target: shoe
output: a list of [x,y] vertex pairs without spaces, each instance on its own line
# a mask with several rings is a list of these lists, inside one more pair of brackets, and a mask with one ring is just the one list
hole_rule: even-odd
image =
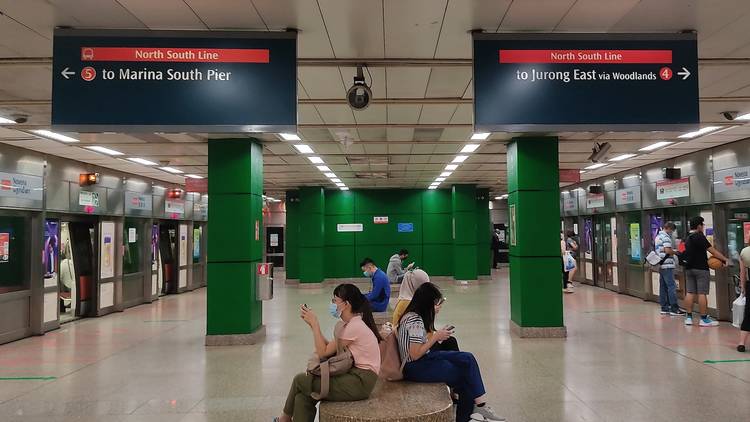
[[688,326],[692,326],[693,324],[692,316],[690,316],[686,314],[684,323]]
[[737,347],[737,351],[743,353],[746,351],[746,347],[743,345],[738,345]]
[[710,316],[706,316],[705,318],[701,318],[699,326],[704,327],[713,327],[718,326],[720,325],[718,321],[713,320]]
[[507,419],[495,415],[494,411],[487,405],[480,407],[475,405],[473,412],[470,417],[472,421],[489,422],[503,422]]
[[662,309],[660,312],[661,315],[665,315],[669,314],[669,311],[667,310]]
[[680,309],[679,309],[675,311],[671,311],[668,313],[672,316],[685,316],[686,314],[686,312],[685,312]]
[[571,289],[569,288],[565,288],[567,289],[563,289],[563,292],[567,294],[570,294],[575,292]]

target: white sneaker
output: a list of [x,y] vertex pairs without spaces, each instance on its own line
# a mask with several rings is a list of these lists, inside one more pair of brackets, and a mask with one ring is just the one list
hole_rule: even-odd
[[693,321],[692,316],[690,316],[686,314],[684,323],[685,323],[686,326],[691,326],[693,325]]
[[494,413],[493,409],[487,405],[480,407],[475,405],[473,412],[470,417],[472,421],[487,422],[503,422],[507,419],[498,416]]
[[702,327],[713,327],[718,326],[720,325],[718,321],[714,320],[709,316],[704,317],[706,318],[701,318],[699,325]]

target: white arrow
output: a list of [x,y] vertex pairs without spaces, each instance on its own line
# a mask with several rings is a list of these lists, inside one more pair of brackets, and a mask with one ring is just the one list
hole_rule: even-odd
[[684,71],[676,73],[680,76],[683,76],[682,80],[686,80],[691,74],[684,66],[682,69]]
[[61,73],[64,78],[65,76],[65,79],[69,79],[71,75],[73,75],[76,73],[72,71],[69,71],[69,69],[67,66]]

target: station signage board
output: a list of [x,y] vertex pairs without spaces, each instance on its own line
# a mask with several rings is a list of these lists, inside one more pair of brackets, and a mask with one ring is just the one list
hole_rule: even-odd
[[389,217],[387,216],[374,216],[373,219],[373,223],[376,224],[388,224],[389,222]]
[[605,194],[597,194],[587,193],[586,199],[587,203],[587,209],[598,208],[603,208],[605,205]]
[[165,213],[169,216],[173,216],[172,218],[182,217],[185,213],[185,201],[181,200],[174,200],[167,199],[165,202]]
[[400,233],[410,233],[414,231],[414,227],[413,223],[398,223],[397,226],[397,231]]
[[363,224],[359,223],[347,223],[345,224],[337,224],[337,232],[362,232],[363,230]]
[[738,167],[734,168],[714,171],[714,183],[713,188],[715,193],[730,192],[742,190],[746,189],[750,189],[750,167]]
[[690,179],[687,177],[683,178],[670,180],[663,180],[656,183],[656,192],[657,200],[662,200],[686,197],[690,196]]
[[59,29],[54,32],[53,64],[52,124],[55,129],[72,131],[167,132],[269,132],[296,131],[297,100],[296,33],[290,32],[166,31],[122,30],[85,30]]
[[616,206],[631,204],[637,204],[641,202],[641,198],[640,185],[635,187],[631,187],[619,189],[616,192]]
[[99,199],[99,192],[84,191],[80,191],[79,196],[78,205],[86,207],[99,207],[100,202]]
[[699,122],[697,40],[694,34],[474,34],[474,111],[476,131],[569,131],[694,130]]
[[151,211],[152,207],[152,196],[149,194],[136,193],[138,192],[125,191],[125,211],[129,212],[132,211]]
[[569,194],[564,196],[563,201],[563,210],[566,211],[576,211],[578,207],[578,198]]
[[11,173],[0,172],[0,197],[6,197],[26,199],[40,201],[43,199],[43,181],[41,177]]

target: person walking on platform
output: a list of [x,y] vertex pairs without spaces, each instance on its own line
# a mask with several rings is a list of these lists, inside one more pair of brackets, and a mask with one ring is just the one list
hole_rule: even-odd
[[365,258],[360,264],[362,270],[364,275],[372,280],[372,287],[370,292],[365,295],[372,307],[373,312],[384,312],[387,310],[391,293],[390,284],[388,278],[385,273],[376,266],[373,260],[369,258]]
[[661,259],[661,263],[659,267],[660,281],[660,295],[659,297],[662,315],[682,316],[686,313],[680,310],[677,298],[675,278],[674,279],[675,261],[675,252],[673,248],[674,244],[672,234],[677,226],[671,222],[667,222],[663,225],[663,229],[657,234],[655,241],[655,250]]
[[[741,295],[746,297],[747,291],[748,270],[750,269],[750,246],[749,246],[742,249],[740,253],[740,279]],[[746,304],[744,308],[744,316],[740,328],[740,340],[736,350],[739,352],[746,352],[747,339],[750,334],[750,307]]]
[[690,233],[686,239],[685,262],[686,287],[685,306],[686,310],[685,325],[693,325],[692,313],[695,296],[697,293],[701,316],[699,325],[703,327],[713,327],[720,324],[708,315],[707,297],[710,287],[710,275],[706,251],[727,265],[727,258],[712,246],[704,234],[705,226],[703,217],[697,216],[690,219]]

